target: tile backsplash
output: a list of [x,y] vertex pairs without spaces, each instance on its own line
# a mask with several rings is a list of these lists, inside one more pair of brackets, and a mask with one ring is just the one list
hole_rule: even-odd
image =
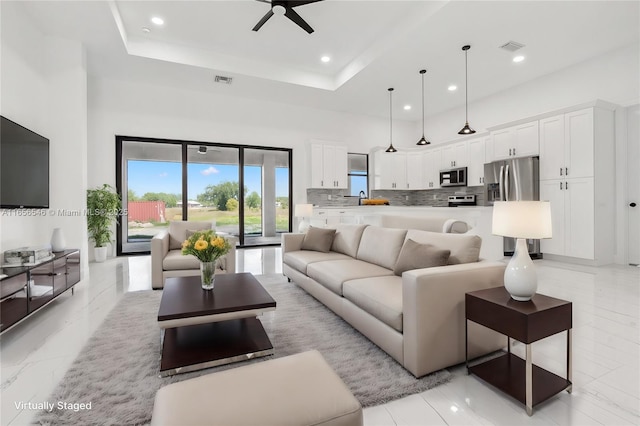
[[[383,198],[389,200],[390,205],[395,206],[448,206],[448,197],[457,193],[462,193],[471,195],[475,193],[477,205],[481,206],[485,206],[485,199],[484,186],[476,186],[472,187],[460,187],[444,188],[428,190],[372,190],[370,198]],[[341,207],[356,206],[359,204],[358,197],[349,196],[349,191],[346,189],[312,189],[310,187],[307,191],[307,202],[318,206],[327,207]]]

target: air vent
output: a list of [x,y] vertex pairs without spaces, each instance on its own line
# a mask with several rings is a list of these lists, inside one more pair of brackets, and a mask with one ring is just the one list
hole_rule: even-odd
[[517,42],[511,41],[509,41],[509,42],[499,47],[506,50],[510,52],[514,52],[520,49],[526,45]]
[[222,83],[231,84],[232,82],[232,77],[228,77],[224,76],[216,75],[214,81],[217,83]]

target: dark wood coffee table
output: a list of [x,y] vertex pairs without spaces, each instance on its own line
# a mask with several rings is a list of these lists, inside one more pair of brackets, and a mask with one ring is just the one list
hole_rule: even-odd
[[199,276],[172,278],[166,279],[158,314],[158,324],[163,331],[160,375],[165,376],[189,372],[273,354],[273,347],[261,323],[256,317],[264,312],[276,310],[276,302],[251,273],[219,274],[215,279],[215,288],[211,291],[202,290]]
[[[504,287],[498,287],[466,293],[465,298],[465,345],[467,345],[467,321],[473,321],[507,336],[507,353],[499,357],[470,366],[468,358],[468,346],[465,347],[467,370],[524,404],[528,415],[533,415],[533,407],[564,390],[571,392],[572,388],[571,334],[572,324],[572,303],[567,301],[535,293],[530,301],[522,302],[512,299]],[[564,331],[567,331],[566,362],[566,378],[561,377],[532,363],[531,343]],[[520,341],[525,344],[525,360],[510,352],[510,338]]]

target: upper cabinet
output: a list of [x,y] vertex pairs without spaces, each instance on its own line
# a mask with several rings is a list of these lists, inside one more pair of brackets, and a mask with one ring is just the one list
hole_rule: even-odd
[[423,153],[422,161],[423,163],[423,185],[424,189],[435,189],[440,188],[439,177],[439,173],[442,162],[442,148],[430,148]]
[[467,186],[480,186],[484,185],[484,164],[486,160],[485,157],[485,138],[481,138],[468,141],[467,146],[468,147],[467,154],[468,158],[467,171],[468,176],[467,181]]
[[594,108],[585,109],[547,118],[540,121],[540,179],[562,179],[594,176]]
[[418,189],[425,189],[424,179],[423,172],[424,171],[423,164],[423,160],[424,154],[421,152],[408,152],[406,156],[406,188],[411,190]]
[[309,147],[309,161],[311,173],[311,188],[322,188],[343,189],[348,188],[348,151],[346,146],[326,143],[312,142]]
[[394,190],[407,189],[407,153],[402,151],[392,153],[388,153],[383,150],[379,150],[374,153],[374,189],[392,189]]
[[442,158],[441,169],[445,169],[459,167],[464,167],[468,165],[468,152],[467,141],[463,142],[458,142],[453,144],[447,145],[442,148]]
[[498,160],[539,155],[539,142],[538,121],[526,123],[498,130],[491,132],[493,147],[493,161]]

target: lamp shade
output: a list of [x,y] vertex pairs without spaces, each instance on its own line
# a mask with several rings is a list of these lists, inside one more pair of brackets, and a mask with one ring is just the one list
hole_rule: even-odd
[[550,203],[547,201],[495,201],[493,208],[492,233],[495,235],[517,238],[533,239],[552,238],[552,229]]
[[296,204],[295,207],[294,213],[295,217],[311,217],[313,213],[313,205],[311,204]]

